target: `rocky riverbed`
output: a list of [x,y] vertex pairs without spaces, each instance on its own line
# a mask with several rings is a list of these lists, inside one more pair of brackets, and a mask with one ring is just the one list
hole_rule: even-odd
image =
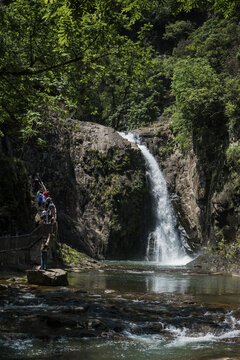
[[[149,359],[155,359],[155,351],[168,353],[168,357],[159,357],[165,359],[171,359],[171,354],[175,347],[179,348],[173,357],[177,359],[191,359],[182,353],[191,343],[190,354],[197,359],[220,359],[218,347],[224,356],[233,359],[238,359],[236,349],[240,343],[240,304],[238,299],[240,294],[240,281],[236,278],[216,276],[187,274],[185,269],[162,269],[137,265],[122,264],[118,265],[112,264],[104,270],[90,271],[69,274],[69,287],[45,287],[26,284],[16,278],[10,283],[5,280],[1,281],[0,302],[0,347],[5,359],[77,359],[77,354],[86,352],[86,359],[102,359],[104,353],[107,359],[113,359],[112,347],[115,342],[115,359],[126,358],[134,359],[141,358],[148,351]],[[204,357],[207,349],[210,354],[213,348],[212,357]],[[195,350],[199,347],[202,349],[199,353]],[[135,355],[131,354],[134,347]]]

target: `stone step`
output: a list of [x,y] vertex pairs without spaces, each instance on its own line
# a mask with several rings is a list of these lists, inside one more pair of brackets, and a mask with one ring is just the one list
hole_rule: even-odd
[[68,284],[67,273],[65,270],[61,269],[49,269],[47,270],[27,270],[27,275],[28,283],[31,284],[46,286],[67,286]]

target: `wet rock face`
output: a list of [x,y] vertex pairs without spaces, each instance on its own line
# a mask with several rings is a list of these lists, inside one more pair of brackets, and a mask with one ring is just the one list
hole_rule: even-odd
[[31,149],[24,156],[30,172],[40,172],[43,182],[47,185],[56,204],[58,214],[59,232],[60,240],[95,258],[116,258],[120,259],[136,257],[142,252],[139,245],[144,228],[144,201],[146,189],[144,163],[138,148],[122,138],[119,134],[112,129],[94,123],[80,122],[69,119],[60,125],[58,120],[45,137],[49,144],[43,153]]
[[239,241],[240,237],[240,213],[239,200],[240,196],[239,177],[239,173],[233,172],[232,173],[228,171],[224,181],[221,182],[218,190],[214,195],[212,199],[212,226],[215,230],[215,234],[211,233],[211,235],[214,240],[213,245],[213,249],[215,248],[228,258],[229,261],[233,261],[239,263],[240,245]]
[[[185,230],[188,238],[193,249],[196,249],[203,244],[206,234],[206,223],[207,201],[206,194],[205,177],[199,166],[197,157],[191,150],[190,153],[184,158],[177,152],[171,155],[169,159],[165,162],[163,171],[166,178],[170,185],[170,191],[178,196],[172,196],[172,201],[175,211],[180,223]],[[172,174],[173,170],[174,168],[175,175]]]

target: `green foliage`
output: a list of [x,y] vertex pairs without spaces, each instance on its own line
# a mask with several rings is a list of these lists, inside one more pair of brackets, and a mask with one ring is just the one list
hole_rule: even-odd
[[90,159],[89,170],[96,178],[99,176],[107,177],[113,173],[123,174],[129,167],[130,163],[130,159],[129,154],[126,153],[123,157],[118,155],[119,151],[118,149],[114,149],[111,153],[103,153],[99,151],[94,149],[87,150],[87,158]]
[[[208,60],[212,67],[219,73],[224,69],[224,66],[227,66],[226,60],[228,60],[229,56],[234,56],[231,52],[236,51],[234,47],[239,37],[239,27],[235,21],[223,19],[216,18],[212,18],[207,21],[190,36],[189,40],[191,40],[189,44],[186,44],[185,49],[185,54],[190,55],[196,57],[202,57]],[[178,54],[178,48],[175,53]]]
[[[174,95],[176,100],[165,113],[167,117],[172,119],[173,126],[176,137],[175,142],[181,146],[183,150],[187,149],[194,134],[196,145],[196,138],[202,139],[202,151],[204,145],[206,148],[208,136],[213,132],[218,133],[220,128],[224,131],[225,122],[228,130],[230,141],[236,142],[240,136],[239,115],[239,110],[240,106],[239,99],[239,60],[238,60],[240,28],[239,24],[236,18],[224,19],[217,17],[212,17],[206,21],[199,28],[192,32],[186,40],[181,40],[173,51],[173,56],[169,57],[165,60],[163,65],[165,76],[172,81],[172,95]],[[227,146],[227,138],[225,143],[219,137],[219,142],[222,141],[222,145],[219,144],[219,149]],[[179,71],[174,69],[178,63]],[[174,80],[175,73],[177,76],[176,80]],[[199,70],[197,63],[199,61]]]
[[[128,188],[124,182],[123,183],[123,178],[118,174],[112,174],[108,180],[109,184],[106,188],[105,192],[103,196],[103,201],[106,213],[110,216],[110,227],[113,232],[120,230],[121,225],[121,216],[124,217],[122,213],[123,210],[128,198],[131,197],[134,205],[136,205],[135,211],[136,213],[140,210],[138,207],[139,203],[144,195],[145,192],[144,179],[143,173],[139,171],[134,174],[134,180]],[[134,228],[136,224],[133,224],[132,227]]]
[[175,105],[171,107],[170,111],[173,129],[176,135],[176,142],[179,143],[183,150],[187,150],[190,143],[193,127],[204,127],[205,123],[212,114],[220,100],[222,93],[222,86],[219,78],[207,60],[199,58],[187,58],[178,60],[174,66],[171,86],[172,88],[172,94],[175,98]]
[[226,153],[226,157],[228,165],[231,169],[233,171],[238,173],[239,175],[240,167],[240,145],[230,145],[227,150]]
[[166,110],[164,114],[166,114],[170,115],[170,118],[172,127],[175,137],[173,143],[180,147],[180,148],[183,153],[187,152],[187,150],[189,150],[192,138],[192,124],[190,120],[186,117],[185,118],[182,112],[178,110],[176,106],[172,106]]
[[[95,180],[91,182],[91,199],[95,207],[97,207],[111,219],[109,224],[113,235],[125,230],[121,228],[124,220],[126,224],[126,214],[129,210],[129,216],[132,216],[129,206],[130,198],[134,211],[134,217],[135,219],[138,215],[140,220],[142,214],[140,205],[143,201],[145,193],[145,179],[144,172],[138,168],[140,168],[142,159],[138,157],[136,159],[132,152],[123,151],[117,148],[115,149],[110,148],[108,153],[103,153],[93,149],[87,152],[86,156],[88,160],[82,166],[84,167],[84,171],[91,174]],[[136,235],[136,228],[139,228],[139,224],[129,224],[128,229],[133,228]]]
[[58,251],[58,253],[65,265],[70,266],[78,266],[82,262],[83,254],[79,253],[78,251],[74,249],[69,246],[63,246],[65,247],[61,247]]
[[107,188],[103,197],[104,202],[104,206],[106,210],[106,211],[110,217],[110,226],[113,231],[117,231],[119,227],[119,203],[121,202],[122,198],[123,190],[124,188],[120,176],[116,174],[111,177],[111,185]]
[[240,249],[240,239],[238,238],[237,240],[232,243],[230,243],[230,244],[223,239],[217,243],[216,247],[213,249],[215,254],[217,253],[223,256],[230,261],[234,263],[239,263]]
[[147,98],[143,99],[138,103],[133,102],[135,101],[128,102],[124,104],[119,105],[113,115],[109,116],[107,123],[111,126],[123,130],[130,130],[135,129],[139,127],[147,125],[156,119],[159,114],[160,116],[160,110],[158,105],[157,107],[157,100],[154,94]]
[[236,141],[240,136],[240,125],[239,121],[240,111],[240,79],[239,75],[236,77],[231,77],[233,76],[226,77],[225,82],[225,111],[226,115],[228,118],[228,126],[230,138],[234,141]]
[[206,59],[197,58],[195,59],[187,58],[177,62],[174,69],[172,83],[172,92],[176,99],[176,104],[184,113],[188,113],[190,115],[196,115],[196,113],[202,105],[206,108],[208,104],[217,100],[222,91],[221,83],[217,75]]
[[[193,21],[183,19],[174,20],[169,9],[177,8],[187,11],[206,5],[205,1],[184,0],[153,1],[142,0],[106,1],[96,0],[92,1],[86,0],[79,2],[75,0],[29,0],[23,1],[15,0],[5,5],[1,4],[1,26],[0,107],[1,134],[20,140],[19,147],[33,139],[37,144],[44,145],[40,134],[48,123],[42,114],[55,108],[62,109],[62,102],[72,114],[82,120],[88,120],[110,125],[118,129],[131,129],[152,123],[164,108],[168,90],[164,83],[163,60],[155,55],[153,48],[148,43],[155,26],[161,27],[160,33],[166,31],[161,40],[181,44],[181,52],[196,58],[204,57],[218,73],[223,69],[223,61],[233,41],[237,43],[239,35],[238,26],[225,20],[211,19],[193,34]],[[237,7],[236,1],[227,2],[218,0],[208,0],[209,9],[227,13]],[[186,118],[186,112],[177,105],[177,112],[181,112],[177,127],[181,127]],[[233,112],[233,103],[230,99],[226,112]],[[176,56],[180,50],[180,44],[175,50]],[[189,41],[182,47],[182,39]],[[201,91],[193,95],[202,97]],[[238,50],[236,47],[236,62]]]
[[240,239],[236,239],[236,241],[228,246],[227,245],[226,256],[227,258],[232,261],[237,261],[235,262],[239,263],[240,249]]
[[[188,12],[195,8],[202,7],[202,6],[206,6],[206,1],[204,0],[176,0],[171,2],[174,4],[171,6],[175,5],[177,9],[177,11],[183,11],[181,10]],[[207,2],[209,2],[208,0]]]
[[[105,1],[97,0],[92,1],[86,0],[80,2],[60,0],[27,0],[23,2],[19,0],[15,0],[5,5],[1,4],[0,29],[1,38],[0,93],[0,121],[1,125],[0,134],[14,138],[19,142],[19,146],[34,138],[37,143],[42,144],[40,133],[47,124],[43,114],[55,108],[60,110],[64,102],[68,110],[83,120],[89,120],[105,123],[112,123],[108,118],[114,114],[123,102],[127,112],[133,101],[140,104],[145,94],[150,98],[150,86],[147,80],[156,75],[156,67],[153,71],[152,58],[152,50],[144,40],[151,29],[151,24],[142,22],[133,41],[131,29],[143,16],[143,11],[149,11],[153,5],[148,1],[144,0]],[[145,115],[150,111],[143,106],[140,110],[148,119],[156,114]],[[157,106],[159,100],[155,96],[152,104]],[[124,118],[122,127],[128,127],[126,122],[131,121]],[[145,73],[144,64],[148,66],[149,72]],[[142,99],[138,99],[140,91]]]
[[177,11],[184,11],[188,12],[195,8],[203,8],[201,9],[207,8],[215,13],[219,13],[224,15],[225,17],[229,17],[231,16],[239,10],[240,5],[238,0],[175,0],[174,2],[177,7]]
[[163,35],[163,39],[173,41],[175,42],[181,40],[181,39],[186,37],[193,31],[193,27],[192,23],[188,20],[186,21],[182,20],[179,20],[175,22],[175,23],[167,25],[165,29],[165,34]]
[[146,124],[154,120],[159,113],[159,108],[163,105],[164,89],[162,85],[161,72],[161,63],[152,58],[153,54],[151,47],[149,47],[143,51],[140,43],[136,43],[133,47],[128,40],[121,49],[102,59],[96,67],[88,63],[89,71],[85,79],[80,78],[78,72],[70,74],[74,78],[74,82],[71,82],[72,86],[68,86],[65,93],[67,97],[71,97],[77,105],[75,110],[75,114],[83,119],[89,120],[106,124],[118,129],[128,129],[133,128],[141,124]]

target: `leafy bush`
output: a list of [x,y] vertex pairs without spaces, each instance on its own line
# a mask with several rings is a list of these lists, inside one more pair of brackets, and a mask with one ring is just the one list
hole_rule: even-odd
[[175,98],[175,104],[172,108],[171,113],[171,120],[174,131],[176,135],[176,140],[180,145],[182,149],[186,150],[189,145],[194,127],[200,129],[205,127],[211,116],[216,110],[217,104],[219,104],[222,94],[223,89],[219,78],[216,73],[207,60],[200,58],[190,58],[188,57],[185,59],[178,60],[174,66],[171,86],[172,90],[172,94]]
[[238,138],[239,140],[240,132],[240,125],[239,121],[240,113],[240,79],[239,74],[238,76],[233,78],[232,76],[226,77],[225,82],[225,89],[224,87],[225,93],[224,97],[225,105],[225,113],[228,118],[228,126],[230,138],[235,142]]
[[186,37],[192,32],[194,28],[192,23],[188,20],[187,21],[181,20],[179,20],[175,22],[175,23],[167,25],[165,29],[165,34],[163,35],[163,39],[172,41],[176,42],[181,40],[181,39]]
[[240,145],[233,145],[229,146],[226,152],[226,154],[227,162],[230,168],[235,171],[239,172],[240,170]]

